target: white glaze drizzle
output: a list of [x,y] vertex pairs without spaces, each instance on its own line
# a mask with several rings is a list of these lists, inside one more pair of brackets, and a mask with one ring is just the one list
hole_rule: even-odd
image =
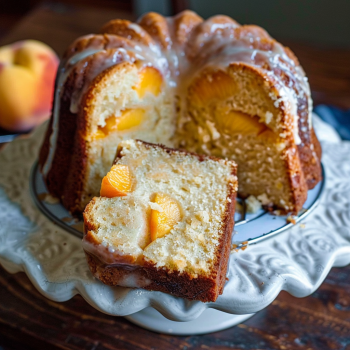
[[71,71],[75,65],[83,59],[101,50],[96,50],[88,49],[73,56],[66,62],[61,62],[58,70],[55,87],[55,91],[54,104],[52,116],[52,132],[50,136],[49,143],[49,152],[45,163],[42,169],[42,172],[45,178],[46,177],[51,168],[56,148],[58,132],[59,111],[60,107],[60,101],[61,91],[64,84]]
[[118,268],[126,271],[127,273],[122,279],[118,281],[118,285],[123,286],[135,288],[141,288],[145,287],[151,283],[151,281],[141,275],[139,271],[141,267],[138,263],[130,263],[125,255],[114,248],[112,248],[106,241],[106,244],[103,242],[98,246],[86,240],[86,236],[83,237],[82,243],[82,247],[85,252],[97,258],[104,268]]
[[[105,264],[108,265],[115,263],[117,263],[120,265],[124,265],[127,267],[129,266],[130,269],[135,269],[137,266],[127,261],[127,256],[123,257],[123,253],[118,251],[114,248],[110,247],[108,242],[103,242],[98,246],[86,240],[86,234],[82,241],[82,246],[85,251],[95,256]],[[105,249],[100,249],[102,247]]]

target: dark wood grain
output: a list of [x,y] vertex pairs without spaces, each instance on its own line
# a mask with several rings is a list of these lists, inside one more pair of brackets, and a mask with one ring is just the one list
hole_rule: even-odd
[[280,349],[298,349],[302,350],[315,349],[339,349],[350,350],[350,267],[340,269],[334,268],[317,292],[306,298],[297,299],[284,292],[267,308],[258,313],[245,323],[227,330],[206,335],[181,337],[156,334],[135,326],[123,318],[104,315],[90,306],[79,295],[64,303],[53,302],[39,294],[24,273],[12,275],[0,268],[0,345],[20,348],[21,344],[26,344],[26,349],[35,348],[58,349],[92,349],[96,350],[109,349],[141,350],[150,349],[261,349],[267,350]]
[[[156,334],[133,325],[123,318],[104,315],[90,306],[79,295],[64,303],[57,303],[45,298],[39,294],[24,273],[10,274],[0,267],[0,349],[87,349],[91,350],[124,349],[132,350],[159,349],[180,349],[184,350],[215,349],[259,349],[270,350],[274,349],[325,350],[331,349],[350,350],[350,267],[332,269],[330,274],[318,290],[307,298],[297,299],[284,292],[269,306],[244,323],[224,331],[200,336],[181,337]],[[134,18],[130,13],[73,7],[57,4],[41,6],[24,18],[8,36],[3,39],[1,45],[27,38],[37,39],[45,42],[61,54],[69,43],[78,36],[95,31],[107,20],[117,17]],[[299,58],[309,78],[315,104],[324,103],[350,108],[350,51],[312,47],[298,43],[287,43]]]

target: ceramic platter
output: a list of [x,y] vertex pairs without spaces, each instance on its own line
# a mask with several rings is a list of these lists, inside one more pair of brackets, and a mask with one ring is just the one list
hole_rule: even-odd
[[180,334],[197,334],[217,331],[241,322],[268,305],[284,290],[297,297],[304,297],[315,291],[325,278],[332,266],[344,266],[350,263],[350,143],[340,142],[330,128],[316,120],[315,129],[322,142],[325,181],[309,193],[305,211],[300,214],[295,225],[287,224],[285,218],[275,218],[263,211],[253,216],[241,213],[237,218],[234,240],[240,242],[248,240],[247,249],[234,249],[230,257],[224,293],[213,304],[185,300],[164,293],[118,287],[109,287],[94,279],[89,270],[81,246],[81,223],[74,220],[59,204],[48,204],[42,181],[35,164],[46,126],[39,127],[29,138],[17,139],[8,145],[0,154],[0,262],[5,269],[12,273],[24,271],[42,294],[55,301],[65,301],[79,293],[90,305],[103,312],[117,316],[125,316],[131,321],[146,328],[165,333]]

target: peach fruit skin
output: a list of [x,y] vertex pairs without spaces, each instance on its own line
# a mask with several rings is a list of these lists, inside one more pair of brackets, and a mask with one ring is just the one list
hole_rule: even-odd
[[15,132],[27,131],[46,120],[50,115],[53,99],[54,83],[57,71],[59,60],[54,51],[46,45],[38,41],[32,40],[22,41],[6,46],[0,48],[0,127]]

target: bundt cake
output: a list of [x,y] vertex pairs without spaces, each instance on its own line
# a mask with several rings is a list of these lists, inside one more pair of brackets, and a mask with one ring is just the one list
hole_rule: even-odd
[[192,300],[215,301],[222,292],[225,281],[228,260],[230,253],[234,211],[237,187],[236,164],[232,161],[190,153],[140,141],[126,140],[119,144],[115,162],[108,174],[103,179],[101,189],[101,197],[94,197],[86,207],[84,214],[84,233],[83,245],[91,272],[103,282],[110,285],[119,285],[127,287],[140,287],[150,290],[161,291]]
[[91,198],[98,195],[101,181],[113,162],[116,146],[122,140],[136,138],[173,147],[180,147],[192,152],[235,160],[238,165],[239,196],[255,196],[266,206],[297,214],[307,197],[307,190],[313,188],[321,179],[320,155],[321,149],[312,127],[311,118],[312,103],[308,81],[297,59],[290,50],[274,40],[261,28],[251,25],[240,25],[227,16],[215,16],[205,21],[193,12],[186,11],[169,19],[155,13],[147,13],[135,23],[119,19],[110,21],[102,29],[100,34],[90,35],[77,39],[67,50],[61,63],[57,79],[53,113],[41,151],[39,160],[44,179],[51,194],[61,199],[64,206],[74,213],[81,213]]

